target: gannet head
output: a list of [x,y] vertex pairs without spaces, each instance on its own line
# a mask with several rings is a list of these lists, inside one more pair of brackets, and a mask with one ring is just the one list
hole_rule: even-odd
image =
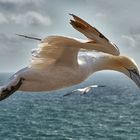
[[117,70],[118,71],[119,71],[125,74],[126,75],[135,82],[135,83],[140,89],[140,73],[138,67],[136,63],[133,59],[130,58],[125,56],[119,56],[115,64],[117,66],[115,66]]
[[95,70],[95,71],[106,70],[112,70],[120,72],[124,74],[132,80],[133,80],[136,85],[140,88],[140,72],[138,66],[134,60],[128,57],[124,56],[116,56],[105,54],[104,55],[100,55],[99,60],[97,57],[97,63],[94,64],[93,67]]

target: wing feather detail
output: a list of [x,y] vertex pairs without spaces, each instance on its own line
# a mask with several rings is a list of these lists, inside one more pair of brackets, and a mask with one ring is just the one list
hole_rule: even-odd
[[79,17],[73,14],[69,14],[73,17],[73,20],[70,20],[70,23],[73,27],[74,28],[78,31],[85,35],[89,40],[88,43],[91,43],[103,45],[107,47],[114,48],[115,52],[114,50],[114,55],[119,55],[120,53],[118,47],[113,43],[98,30],[94,27],[89,24],[85,21]]
[[78,63],[77,60],[77,55],[80,48],[72,47],[72,43],[74,46],[74,44],[73,40],[70,39],[65,37],[55,36],[51,36],[42,40],[40,44],[39,43],[39,48],[36,49],[32,51],[32,57],[30,67],[42,69],[48,68],[47,67],[50,65],[56,64],[54,65],[60,64],[58,65],[72,66],[76,65]]

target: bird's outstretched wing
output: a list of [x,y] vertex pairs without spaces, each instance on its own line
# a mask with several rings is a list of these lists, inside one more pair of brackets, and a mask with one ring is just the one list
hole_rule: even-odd
[[27,36],[26,35],[16,34],[16,35],[26,38],[35,40],[40,41],[42,40],[39,38]]
[[[57,64],[61,65],[74,67],[78,63],[77,60],[77,55],[80,48],[73,47],[74,45],[75,47],[75,40],[64,37],[58,36],[51,36],[46,38],[41,41],[38,48],[32,51],[32,58],[30,66],[33,68],[46,69],[48,66],[49,65],[55,64],[56,66]],[[73,46],[72,45],[73,43]]]
[[[7,86],[3,87],[1,87],[0,92],[0,101],[4,100],[5,99],[11,95],[21,87],[19,86],[21,86],[24,79],[22,78],[19,79],[17,80],[18,79],[11,81],[10,82]],[[15,83],[16,80],[16,85]]]
[[115,55],[118,55],[119,55],[119,54],[119,50],[117,46],[113,43],[99,31],[94,27],[89,24],[85,21],[79,17],[73,14],[69,14],[73,17],[73,20],[70,20],[70,24],[77,30],[83,34],[89,39],[89,43],[98,43],[98,44],[110,47],[112,46],[112,47],[116,48],[117,53],[118,52],[117,54],[115,52]]

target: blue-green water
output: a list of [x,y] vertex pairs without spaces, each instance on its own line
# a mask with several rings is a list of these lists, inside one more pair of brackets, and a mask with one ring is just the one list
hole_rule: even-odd
[[[100,88],[96,88],[93,93],[85,94],[87,95],[82,96],[75,94],[71,96],[63,97],[63,95],[72,89],[61,90],[47,94],[45,93],[28,93],[18,92],[14,94],[4,101],[0,102],[0,140],[140,140],[140,92],[138,88],[130,81],[125,77],[118,74],[115,76],[107,74],[100,74],[96,76],[89,79],[84,85],[89,85],[93,83],[106,84],[108,87]],[[7,74],[0,74],[0,84],[4,83],[6,79],[11,75]],[[84,87],[83,84],[79,86]]]

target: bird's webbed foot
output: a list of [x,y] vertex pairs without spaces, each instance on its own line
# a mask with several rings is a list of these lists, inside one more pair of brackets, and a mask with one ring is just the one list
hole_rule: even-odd
[[[0,101],[1,101],[8,97],[12,94],[17,90],[19,89],[22,84],[22,83],[24,79],[25,78],[21,78],[17,79],[19,81],[16,81],[16,85],[15,83],[11,83],[5,87],[2,87],[0,90]],[[15,82],[15,81],[14,80],[14,82]]]

